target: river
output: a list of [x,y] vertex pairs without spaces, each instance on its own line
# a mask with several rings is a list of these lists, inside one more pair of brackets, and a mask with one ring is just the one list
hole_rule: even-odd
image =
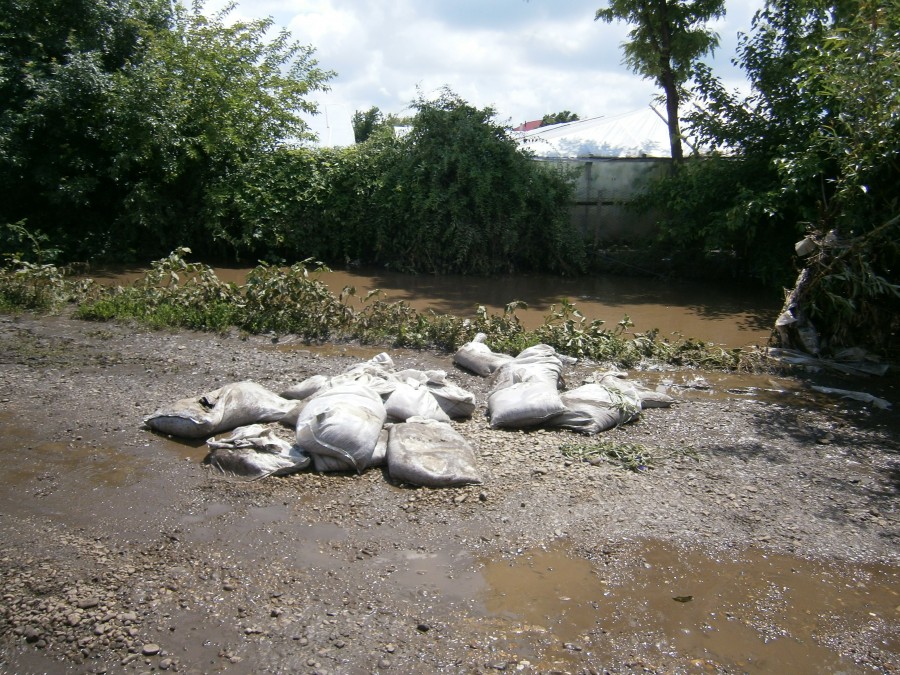
[[[354,287],[358,296],[363,298],[369,291],[380,289],[388,301],[402,300],[418,310],[472,317],[481,304],[492,313],[500,313],[509,302],[517,300],[527,303],[527,308],[516,311],[525,328],[532,329],[541,324],[554,305],[558,308],[562,299],[571,301],[588,321],[600,319],[611,329],[627,315],[634,324],[632,333],[658,329],[662,337],[691,337],[733,348],[765,344],[783,300],[775,293],[714,282],[703,283],[652,278],[600,275],[577,278],[563,278],[547,275],[522,275],[494,277],[407,275],[389,271],[357,269],[323,272],[319,278],[336,294],[349,285]],[[248,269],[216,267],[218,278],[240,284],[244,282]],[[142,270],[98,275],[106,280],[125,285],[142,275]]]

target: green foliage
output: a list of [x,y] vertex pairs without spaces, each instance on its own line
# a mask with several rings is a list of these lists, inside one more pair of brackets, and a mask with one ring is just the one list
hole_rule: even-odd
[[493,111],[474,109],[446,91],[436,102],[419,100],[410,135],[396,139],[391,128],[381,125],[366,141],[347,148],[281,148],[244,165],[234,190],[223,196],[220,213],[234,224],[232,246],[266,259],[310,257],[333,264],[383,265],[411,272],[493,273],[519,269],[538,269],[574,273],[584,270],[584,251],[578,233],[570,225],[568,211],[572,188],[568,175],[536,163],[519,150],[504,128],[492,123]]
[[0,198],[0,223],[26,220],[34,232],[43,232],[71,258],[154,254],[186,243],[212,254],[233,237],[217,210],[222,194],[231,191],[243,165],[284,142],[302,138],[307,128],[300,115],[316,111],[308,94],[324,87],[331,74],[318,68],[311,49],[292,42],[285,31],[268,39],[271,20],[225,24],[230,5],[214,17],[204,17],[200,3],[189,9],[161,0],[3,0],[4,11],[0,13]]
[[580,119],[578,115],[567,110],[566,110],[552,114],[545,114],[542,119],[541,124],[542,127],[551,125],[576,121]]
[[731,94],[707,69],[698,69],[698,93],[703,105],[686,117],[693,133],[708,147],[725,150],[729,155],[687,164],[676,176],[657,187],[650,201],[669,210],[662,231],[676,248],[723,249],[734,255],[736,273],[776,285],[789,285],[796,273],[792,244],[806,234],[817,243],[817,255],[802,262],[810,269],[804,286],[795,296],[829,350],[862,344],[876,351],[890,351],[896,340],[898,242],[900,203],[896,188],[900,181],[900,99],[896,83],[900,78],[900,54],[895,37],[900,33],[900,2],[850,4],[820,0],[770,0],[755,18],[752,33],[741,38],[737,62],[749,75],[754,90],[747,97]]
[[398,141],[401,150],[384,177],[386,189],[381,205],[389,208],[392,218],[378,218],[373,246],[378,259],[395,268],[421,272],[495,273],[519,269],[541,269],[574,274],[584,267],[583,247],[569,221],[567,208],[572,188],[565,176],[542,169],[519,150],[505,128],[493,123],[493,109],[476,109],[445,88],[437,99],[430,101],[421,97],[411,105],[416,112],[410,133]]
[[525,331],[515,313],[522,303],[512,302],[501,315],[491,315],[481,306],[471,318],[418,312],[402,302],[384,303],[377,291],[358,299],[351,287],[334,296],[318,277],[326,268],[310,259],[287,268],[263,264],[251,271],[243,285],[222,282],[208,266],[183,260],[189,249],[182,248],[155,262],[142,279],[127,287],[102,286],[90,281],[72,281],[53,265],[38,265],[15,260],[0,268],[0,311],[24,309],[49,310],[65,302],[76,302],[75,317],[91,321],[132,320],[157,328],[172,327],[219,331],[235,328],[251,333],[292,334],[309,341],[357,340],[364,343],[454,351],[480,333],[487,334],[486,343],[496,351],[513,354],[540,342],[550,343],[562,353],[627,367],[650,361],[730,369],[751,367],[754,355],[737,351],[727,352],[711,345],[688,341],[669,343],[652,334],[627,334],[631,323],[626,316],[613,331],[602,330],[600,321],[583,327],[583,318],[571,302],[550,313],[544,325],[533,331]]
[[624,61],[634,72],[654,81],[663,91],[665,96],[672,158],[677,161],[682,160],[681,134],[679,123],[679,109],[685,83],[691,78],[697,60],[718,47],[718,36],[704,24],[725,15],[724,0],[608,0],[608,7],[596,10],[595,19],[609,23],[620,20],[628,22],[632,27],[628,36],[630,41],[623,43]]
[[642,444],[609,440],[601,440],[596,442],[579,444],[573,443],[565,444],[560,447],[563,456],[597,465],[605,463],[610,463],[623,469],[637,473],[642,473],[654,468],[659,461],[672,457],[685,456],[700,461],[697,452],[691,449],[682,449],[663,453],[653,450]]
[[383,115],[378,107],[374,106],[365,111],[355,111],[351,119],[351,122],[354,133],[354,139],[356,143],[363,143],[370,137],[377,127],[383,123]]

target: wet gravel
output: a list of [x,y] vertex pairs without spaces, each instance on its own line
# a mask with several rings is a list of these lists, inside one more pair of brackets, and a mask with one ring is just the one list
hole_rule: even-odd
[[[475,393],[480,406],[473,418],[453,425],[476,449],[484,484],[443,491],[395,485],[382,470],[357,476],[305,474],[248,482],[223,479],[202,466],[203,446],[154,435],[141,426],[142,418],[165,403],[247,378],[278,392],[313,374],[335,374],[377,352],[371,347],[302,344],[287,337],[155,332],[139,327],[25,315],[0,317],[0,456],[6,468],[0,482],[0,670],[7,672],[497,672],[686,672],[696,665],[689,655],[661,649],[635,631],[600,649],[601,633],[562,643],[552,631],[530,632],[528,645],[492,624],[478,572],[488,561],[513,560],[529,551],[558,547],[610,574],[633,563],[643,542],[654,541],[688,551],[762,551],[839,565],[851,579],[872,564],[895,570],[900,561],[897,497],[900,484],[900,449],[894,412],[815,394],[798,378],[733,376],[687,371],[631,373],[645,385],[665,381],[680,403],[672,409],[646,410],[636,423],[605,433],[604,438],[640,443],[655,450],[654,468],[637,474],[608,463],[587,463],[563,455],[561,445],[587,441],[567,431],[491,431],[483,413],[490,382],[454,368],[447,353],[389,350],[398,368],[445,369],[453,382]],[[900,665],[889,636],[898,632],[897,612],[859,632],[822,641],[860,672],[895,672]],[[584,362],[566,371],[567,384],[577,386],[602,366]],[[890,382],[836,382],[844,388],[874,388],[887,399],[897,398]],[[732,664],[706,660],[706,671],[733,672]],[[762,635],[773,625],[761,610],[753,619]]]

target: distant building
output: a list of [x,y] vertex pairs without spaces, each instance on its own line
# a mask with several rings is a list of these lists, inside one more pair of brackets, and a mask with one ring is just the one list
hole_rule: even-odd
[[601,157],[605,158],[626,157],[643,157],[666,158],[671,157],[667,123],[651,106],[644,109],[618,115],[593,118],[541,127],[541,120],[526,123],[512,130],[521,148],[529,150],[541,158]]

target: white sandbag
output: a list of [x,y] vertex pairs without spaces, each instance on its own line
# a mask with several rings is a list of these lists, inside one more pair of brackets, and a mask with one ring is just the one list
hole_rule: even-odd
[[430,380],[426,385],[439,406],[449,418],[453,419],[470,418],[476,409],[476,398],[472,393],[456,385],[449,383],[438,383]]
[[473,414],[476,408],[476,400],[474,394],[458,386],[447,381],[447,372],[442,370],[431,370],[425,371],[409,369],[395,373],[397,380],[411,384],[420,383],[426,386],[445,414],[452,419],[468,418]]
[[552,346],[540,343],[522,350],[516,357],[517,360],[523,361],[527,359],[536,358],[554,357],[560,360],[563,365],[570,366],[574,365],[578,362],[577,358],[558,353]]
[[505,363],[513,359],[510,355],[492,352],[488,346],[480,341],[472,341],[461,346],[453,357],[453,363],[482,377],[487,377]]
[[567,409],[547,422],[547,426],[567,429],[589,435],[593,435],[621,425],[633,420],[638,414],[640,409],[625,399],[617,390],[611,389],[600,384],[592,383],[564,392],[559,396]]
[[491,428],[526,428],[540,425],[553,418],[566,410],[555,385],[542,382],[521,382],[495,391],[488,397],[488,410]]
[[504,364],[496,371],[493,389],[495,391],[519,382],[541,382],[549,384],[559,389],[563,386],[562,372],[564,364],[555,356],[533,356],[522,359],[516,358]]
[[355,470],[360,473],[369,466],[386,416],[386,412],[380,396],[367,386],[356,384],[349,384],[328,389],[317,394],[307,402],[297,421],[296,434],[297,443],[312,456],[314,467],[317,471]]
[[600,377],[599,382],[611,389],[618,391],[630,402],[637,402],[641,409],[669,407],[678,401],[667,394],[649,389],[637,383],[625,380],[627,373],[620,371],[608,371]]
[[670,407],[678,401],[675,398],[665,393],[641,387],[638,387],[637,391],[639,396],[642,409],[659,408],[666,408]]
[[641,408],[641,399],[637,387],[632,383],[616,375],[608,374],[601,377],[598,383],[611,390],[619,393],[627,405],[638,410]]
[[225,474],[255,479],[271,475],[284,475],[305,469],[310,463],[310,459],[299,447],[276,435],[275,430],[263,425],[257,424],[235,428],[227,437],[207,439],[207,445],[210,449],[208,460],[210,465]]
[[381,429],[378,440],[375,447],[370,461],[369,468],[381,467],[387,465],[387,449],[389,437],[389,431],[386,427]]
[[310,397],[329,384],[330,378],[324,375],[314,375],[288,388],[280,393],[283,398],[295,400],[303,400]]
[[393,421],[403,422],[412,417],[421,417],[449,423],[450,418],[439,405],[437,401],[426,386],[417,383],[397,382],[394,390],[387,398],[384,403],[388,418]]
[[167,407],[161,408],[145,419],[145,424],[155,431],[184,438],[207,438],[221,432],[228,431],[237,427],[262,422],[278,421],[293,409],[297,402],[285,399],[254,382],[244,381],[227,385],[194,398],[182,399]]
[[393,425],[390,429],[387,457],[388,470],[392,480],[427,487],[445,487],[481,483],[482,479],[477,469],[474,448],[448,424],[419,418],[412,418],[406,422]]

